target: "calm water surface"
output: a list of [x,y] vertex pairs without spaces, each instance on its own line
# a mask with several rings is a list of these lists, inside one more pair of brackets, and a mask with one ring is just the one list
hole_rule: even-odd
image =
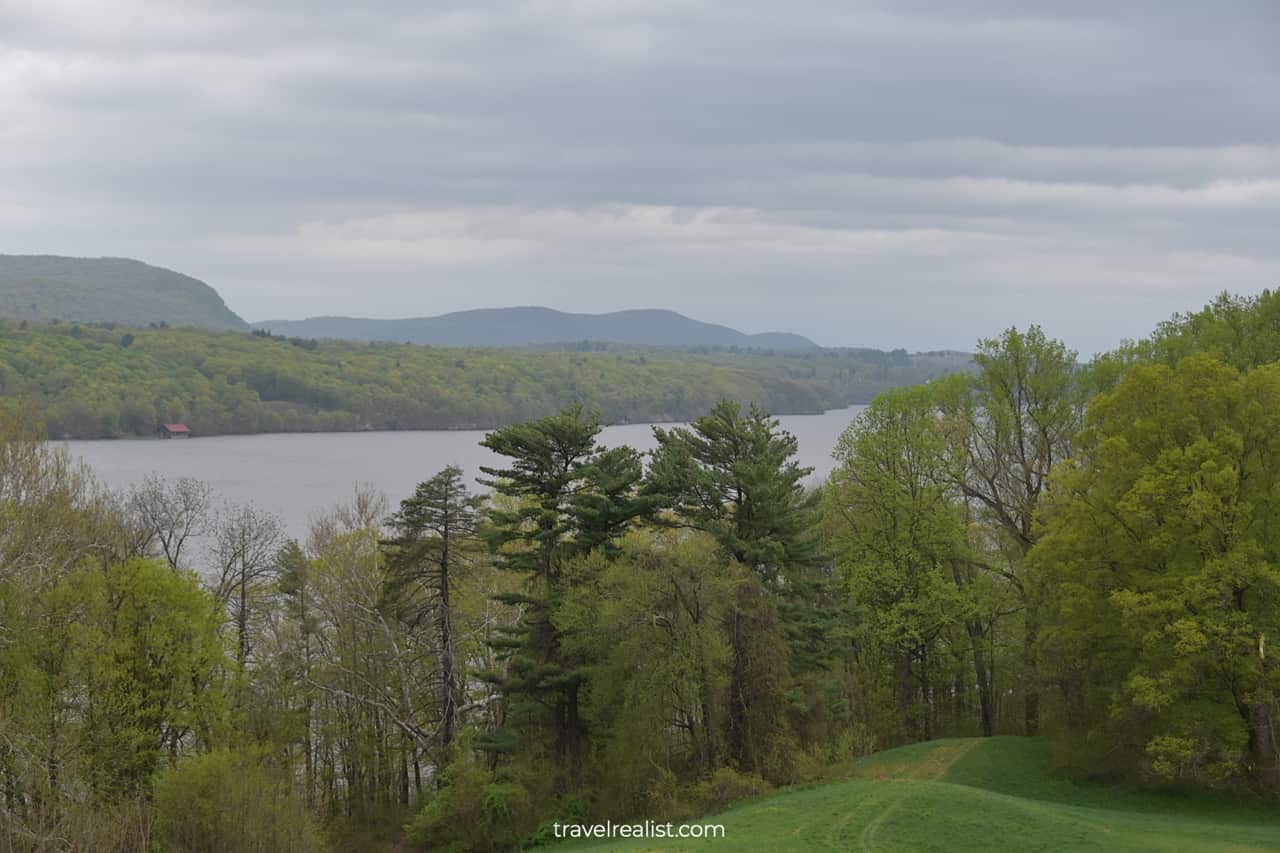
[[[500,464],[497,455],[478,445],[485,431],[404,431],[392,432],[281,434],[212,437],[167,441],[153,440],[67,441],[71,453],[83,459],[111,489],[126,489],[154,471],[167,478],[192,477],[208,482],[223,500],[252,504],[280,515],[291,535],[304,537],[310,517],[349,500],[358,485],[370,486],[386,495],[394,503],[409,495],[417,484],[450,463],[461,466],[471,481],[480,474],[479,466]],[[838,437],[863,406],[856,406],[819,415],[780,416],[781,425],[798,439],[800,464],[814,468],[813,482],[828,475],[832,467],[831,453]],[[601,432],[601,443],[607,446],[628,444],[643,452],[654,447],[650,424],[611,426]]]

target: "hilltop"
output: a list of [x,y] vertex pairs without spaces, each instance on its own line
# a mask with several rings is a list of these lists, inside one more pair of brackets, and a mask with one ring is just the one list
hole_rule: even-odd
[[778,332],[749,334],[721,325],[699,321],[669,310],[627,310],[602,314],[569,313],[548,308],[527,306],[463,311],[428,317],[397,319],[375,319],[327,316],[294,321],[274,320],[255,323],[253,328],[281,335],[310,338],[409,343],[442,347],[484,347],[507,348],[587,341],[651,347],[682,346],[731,347],[796,351],[817,349],[819,345],[800,335]]
[[80,258],[45,255],[0,255],[0,316],[29,321],[57,320],[87,323],[115,323],[136,326],[159,324],[196,327],[214,330],[246,330],[249,325],[227,307],[217,292],[204,282],[177,272],[126,258]]
[[[819,345],[802,336],[783,332],[747,334],[723,325],[699,321],[669,310],[647,309],[598,314],[570,313],[543,307],[512,307],[470,310],[428,317],[388,319],[324,316],[300,320],[270,320],[252,324],[253,329],[287,337],[372,342],[405,343],[444,347],[522,348],[588,342],[641,347],[702,347],[789,351],[817,350]],[[46,255],[0,255],[0,317],[37,322],[60,321],[145,327],[150,325],[187,326],[217,331],[250,329],[250,325],[228,308],[214,287],[182,273],[127,258],[82,258]]]

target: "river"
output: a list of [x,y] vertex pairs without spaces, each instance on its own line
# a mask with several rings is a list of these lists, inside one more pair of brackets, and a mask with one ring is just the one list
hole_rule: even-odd
[[[173,440],[114,440],[65,442],[72,455],[84,460],[110,489],[124,490],[153,472],[167,478],[191,477],[210,483],[220,500],[254,504],[279,516],[291,536],[304,537],[311,517],[349,500],[357,486],[368,486],[385,494],[394,504],[411,493],[416,485],[449,464],[459,465],[473,483],[481,465],[496,465],[502,460],[479,444],[485,431],[398,431],[390,432],[274,434],[208,437]],[[815,483],[828,474],[833,466],[831,454],[839,436],[864,405],[819,414],[779,416],[782,427],[797,438],[799,463],[815,470],[809,481]],[[606,446],[630,445],[643,452],[655,446],[649,423],[605,427],[599,439]]]

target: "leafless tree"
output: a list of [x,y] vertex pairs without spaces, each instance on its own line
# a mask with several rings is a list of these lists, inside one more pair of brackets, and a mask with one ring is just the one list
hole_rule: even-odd
[[190,539],[207,534],[209,528],[212,497],[212,489],[208,484],[190,477],[169,481],[153,473],[129,492],[126,502],[130,514],[134,519],[139,538],[133,547],[140,553],[150,553],[158,549],[174,570],[188,568],[183,563],[183,551]]
[[226,505],[218,514],[214,526],[212,554],[214,563],[215,595],[227,610],[237,632],[237,661],[241,669],[246,665],[250,651],[249,629],[254,591],[274,574],[277,562],[276,557],[284,542],[283,525],[277,516],[260,510],[251,504]]

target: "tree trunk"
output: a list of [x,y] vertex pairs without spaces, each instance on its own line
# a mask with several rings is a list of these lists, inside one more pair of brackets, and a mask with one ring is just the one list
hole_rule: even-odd
[[239,580],[239,607],[237,615],[238,648],[237,655],[237,660],[240,677],[243,677],[247,659],[247,579],[245,571],[242,566],[241,576]]
[[1034,621],[1028,609],[1025,625],[1025,633],[1023,654],[1024,674],[1024,712],[1025,732],[1027,736],[1039,735],[1040,723],[1040,702],[1038,665],[1036,659],[1036,647],[1038,636],[1038,623]]
[[743,616],[740,606],[735,607],[730,617],[730,641],[733,657],[732,673],[729,688],[728,741],[730,755],[741,770],[749,770],[752,765],[752,757],[750,728],[750,716],[748,710],[750,686],[747,677],[748,666],[745,633],[743,629]]
[[979,695],[980,717],[980,725],[982,736],[990,738],[993,734],[992,692],[990,676],[987,670],[986,659],[982,646],[982,626],[977,620],[969,620],[967,627],[971,643],[976,681]]
[[440,739],[443,747],[448,748],[452,743],[455,731],[457,708],[457,693],[454,670],[454,655],[452,645],[449,564],[449,554],[447,540],[441,563],[439,587],[440,601],[440,648],[442,688],[442,722]]
[[401,746],[399,752],[399,801],[402,806],[408,806],[410,801],[410,790],[408,756],[408,752],[412,747],[407,736],[402,731],[401,736]]
[[1276,699],[1267,686],[1267,668],[1264,661],[1260,682],[1253,697],[1250,743],[1256,769],[1257,781],[1269,791],[1280,791],[1280,745],[1277,741],[1272,711]]
[[967,695],[967,685],[961,672],[958,668],[952,675],[950,718],[951,724],[946,727],[950,732],[955,729],[955,723],[967,719],[971,710],[969,699]]
[[303,655],[303,686],[304,691],[303,706],[305,787],[305,803],[310,808],[315,808],[316,788],[315,784],[316,772],[314,750],[313,729],[314,700],[311,687],[312,665],[311,633],[308,627],[307,585],[305,577],[298,587],[298,619],[302,633]]
[[900,652],[895,660],[896,700],[899,719],[903,728],[905,740],[913,740],[918,738],[918,726],[912,708],[915,690],[915,686],[913,682],[911,662],[909,654],[905,652]]
[[575,683],[570,689],[566,705],[567,718],[569,775],[572,788],[577,789],[581,777],[582,757],[582,746],[585,733],[583,721],[580,714],[580,687]]
[[927,740],[932,740],[934,736],[933,727],[934,710],[933,705],[933,687],[930,677],[930,667],[927,647],[921,650],[921,671],[922,716],[923,738]]
[[412,761],[415,793],[417,800],[421,802],[422,794],[422,773],[419,750],[416,744],[413,747],[413,757]]
[[314,748],[312,730],[313,702],[309,696],[304,703],[304,745],[305,784],[306,788],[305,795],[305,801],[308,807],[315,808],[315,763],[313,753]]
[[717,767],[719,762],[714,721],[710,699],[708,695],[709,690],[710,678],[704,661],[702,676],[702,690],[703,694],[700,703],[700,708],[702,735],[702,768],[709,773]]

